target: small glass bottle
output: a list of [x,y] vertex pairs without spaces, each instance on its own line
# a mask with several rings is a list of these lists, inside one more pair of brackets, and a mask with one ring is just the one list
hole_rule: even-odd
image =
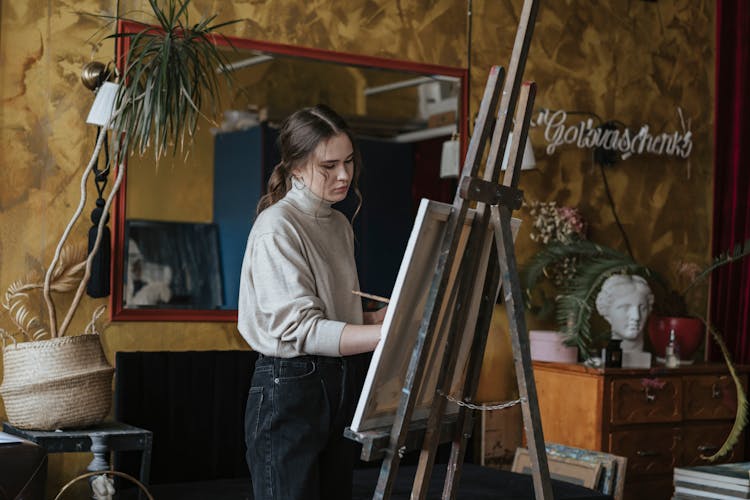
[[610,339],[606,347],[602,351],[603,365],[608,368],[618,368],[622,367],[622,350],[620,346],[622,340],[618,339]]
[[676,339],[675,333],[674,329],[670,329],[670,334],[669,341],[665,349],[665,366],[668,368],[676,368],[680,366],[679,349]]

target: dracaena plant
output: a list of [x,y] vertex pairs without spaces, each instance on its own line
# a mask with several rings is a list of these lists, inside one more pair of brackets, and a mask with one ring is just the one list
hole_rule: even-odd
[[162,8],[157,0],[148,0],[157,23],[154,27],[145,25],[141,31],[113,34],[107,38],[128,39],[130,44],[114,109],[122,110],[111,120],[115,135],[121,134],[123,152],[144,154],[150,147],[158,160],[170,150],[174,153],[191,141],[201,115],[208,112],[211,117],[218,109],[220,90],[220,73],[229,79],[230,72],[216,70],[225,68],[228,62],[215,43],[217,38],[222,38],[231,46],[230,42],[216,31],[238,21],[215,23],[216,15],[206,17],[193,24],[190,23],[188,8],[191,0],[168,0]]

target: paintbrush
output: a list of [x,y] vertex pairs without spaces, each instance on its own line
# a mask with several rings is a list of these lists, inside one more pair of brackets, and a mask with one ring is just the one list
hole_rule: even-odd
[[364,292],[353,290],[352,289],[352,293],[359,296],[387,304],[391,301],[389,299],[381,296],[370,294]]

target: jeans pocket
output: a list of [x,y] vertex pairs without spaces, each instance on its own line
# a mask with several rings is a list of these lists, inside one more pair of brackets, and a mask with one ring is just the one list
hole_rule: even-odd
[[257,435],[260,423],[261,414],[261,410],[263,402],[263,387],[259,386],[250,388],[246,405],[245,422],[246,442],[250,439],[255,439]]
[[309,379],[313,379],[313,376],[316,374],[317,370],[316,362],[311,360],[282,359],[279,363],[279,370],[276,382],[281,383],[300,382]]

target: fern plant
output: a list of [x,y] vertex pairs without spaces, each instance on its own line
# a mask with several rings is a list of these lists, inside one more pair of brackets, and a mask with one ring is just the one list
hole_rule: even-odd
[[[588,352],[595,340],[590,327],[591,314],[595,307],[596,296],[603,282],[612,274],[638,274],[649,280],[663,281],[662,277],[648,268],[636,262],[630,257],[609,247],[597,244],[587,240],[577,240],[569,243],[554,241],[549,243],[529,261],[523,270],[522,277],[527,299],[527,306],[541,312],[554,308],[559,331],[563,333],[566,344],[577,346],[584,357],[588,357]],[[544,294],[543,290],[536,291],[542,300],[542,305],[533,305],[533,291],[546,276],[546,271],[556,263],[567,258],[577,260],[575,275],[562,285],[557,296],[551,299]]]

